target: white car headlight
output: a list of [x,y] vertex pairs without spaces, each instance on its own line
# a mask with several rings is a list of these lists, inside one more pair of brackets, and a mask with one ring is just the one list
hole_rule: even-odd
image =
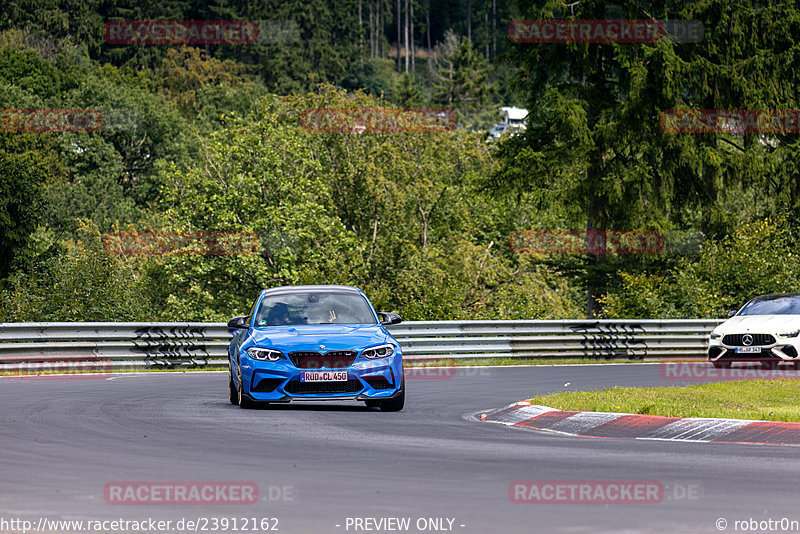
[[382,358],[390,356],[394,353],[394,347],[390,344],[386,344],[368,348],[362,352],[362,356],[367,358],[372,359]]
[[265,361],[276,361],[282,358],[284,356],[281,352],[274,350],[255,347],[250,347],[247,351],[248,356],[253,359]]
[[777,335],[782,338],[792,338],[797,337],[800,332],[800,328],[799,330],[795,330],[787,332],[779,333]]
[[720,333],[716,332],[711,332],[710,336],[711,337],[709,338],[713,340],[719,339],[723,336]]

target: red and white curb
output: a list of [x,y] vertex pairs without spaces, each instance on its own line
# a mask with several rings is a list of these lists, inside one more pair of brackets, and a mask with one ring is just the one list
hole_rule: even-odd
[[574,436],[604,438],[726,443],[800,445],[800,423],[760,421],[714,418],[685,418],[615,413],[563,411],[543,406],[531,405],[523,401],[500,409],[478,414],[481,421],[516,427],[540,430]]

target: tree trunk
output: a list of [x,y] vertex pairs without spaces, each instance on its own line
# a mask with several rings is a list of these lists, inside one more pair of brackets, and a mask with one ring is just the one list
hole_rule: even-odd
[[[600,309],[598,300],[605,292],[603,265],[606,259],[605,249],[604,228],[597,228],[600,217],[596,188],[591,187],[587,216],[586,235],[587,247],[590,251],[588,258],[587,281],[587,318],[591,319],[596,317]],[[587,170],[587,177],[590,183],[599,178],[600,170],[593,165]],[[600,252],[595,254],[590,252]],[[604,247],[599,250],[600,246]]]
[[397,71],[401,73],[401,58],[400,54],[401,38],[401,0],[396,0],[397,27],[397,38],[396,42],[397,56]]
[[409,53],[409,0],[406,0],[405,11],[405,30],[404,34],[405,50],[404,52],[405,56],[405,72],[408,73],[409,71],[409,60],[410,62]]
[[379,52],[380,58],[384,59],[386,57],[384,39],[385,11],[384,4],[386,0],[378,0],[378,25],[376,35],[376,51],[379,47]]
[[467,37],[471,42],[471,0],[467,0],[466,4],[467,14]]
[[[589,254],[587,274],[587,318],[595,318],[600,309],[598,299],[606,292],[606,280],[605,269],[606,253],[605,246],[606,242],[604,230],[608,230],[608,221],[603,211],[604,200],[602,199],[599,184],[604,172],[603,156],[605,149],[599,141],[588,156],[589,162],[587,173],[587,239],[591,243],[600,245],[602,235],[602,247],[595,245],[595,254]],[[596,89],[598,93],[596,100],[589,100],[593,102],[598,102],[597,106],[591,105],[587,111],[587,124],[590,132],[594,132],[601,112],[601,96],[605,91],[605,75],[603,50],[601,46],[592,45],[594,54],[596,58],[596,71],[599,76]]]
[[414,25],[414,4],[412,0],[410,7],[410,18],[411,52],[411,68],[412,72],[415,72],[415,57],[416,53],[415,48]]
[[360,45],[362,56],[363,58],[364,42],[364,30],[363,25],[362,8],[362,4],[363,0],[359,0],[358,8],[359,30],[360,38],[359,36],[360,41]]
[[373,38],[374,42],[375,55],[373,56],[376,58],[380,57],[380,42],[382,31],[380,16],[380,6],[378,2],[376,2],[375,7],[375,15],[374,13],[375,21],[375,33]]
[[375,27],[373,9],[372,3],[370,3],[369,8],[369,36],[370,54],[370,58],[375,58],[375,43],[374,41]]
[[484,15],[485,23],[486,34],[485,53],[485,59],[488,66],[490,60],[489,53],[490,49],[489,42],[489,31],[488,15],[488,11]]
[[431,42],[430,21],[430,6],[428,6],[428,9],[426,13],[426,26],[427,44],[427,48],[429,52],[432,48]]
[[492,0],[492,60],[496,59],[497,55],[497,47],[496,16],[496,0]]

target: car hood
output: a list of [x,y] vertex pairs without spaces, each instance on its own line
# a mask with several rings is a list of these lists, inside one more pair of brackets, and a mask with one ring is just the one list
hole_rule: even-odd
[[[265,348],[271,348],[285,352],[298,351],[360,350],[367,347],[385,343],[392,340],[379,325],[296,325],[272,327],[256,328],[252,329],[251,342],[246,345],[253,345]],[[324,345],[326,349],[320,349],[320,345]]]
[[752,333],[776,333],[800,329],[800,315],[754,315],[750,316],[737,316],[727,320],[716,328],[715,331],[721,334]]

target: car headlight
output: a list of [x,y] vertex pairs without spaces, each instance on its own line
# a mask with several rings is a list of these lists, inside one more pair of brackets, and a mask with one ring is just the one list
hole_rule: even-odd
[[782,338],[792,338],[797,337],[799,333],[800,335],[800,330],[796,330],[792,331],[779,333],[777,335]]
[[709,338],[713,340],[719,339],[723,336],[719,333],[715,332],[711,332],[710,336],[711,337]]
[[394,353],[394,347],[390,344],[382,345],[366,349],[362,352],[362,356],[367,358],[372,359],[382,358],[390,356]]
[[265,361],[276,361],[282,358],[284,356],[281,352],[274,350],[255,347],[251,347],[246,351],[249,357],[253,359]]

